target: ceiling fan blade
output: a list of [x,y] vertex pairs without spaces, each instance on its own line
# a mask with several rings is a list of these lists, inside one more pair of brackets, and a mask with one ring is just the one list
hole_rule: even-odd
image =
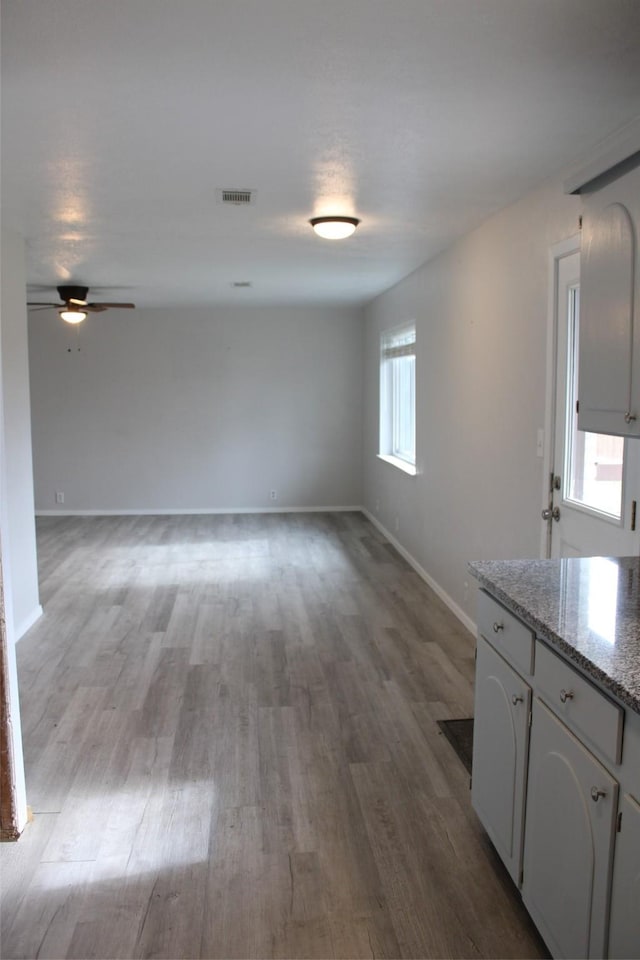
[[136,304],[130,303],[124,303],[107,302],[103,303],[91,303],[84,305],[87,310],[100,311],[108,309],[134,309]]
[[50,302],[52,303],[36,302],[27,302],[27,306],[32,307],[50,308],[57,307],[61,307],[65,305],[62,303],[56,303]]

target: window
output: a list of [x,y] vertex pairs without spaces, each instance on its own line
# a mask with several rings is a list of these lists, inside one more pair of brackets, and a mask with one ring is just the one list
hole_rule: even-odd
[[567,421],[566,425],[565,476],[569,479],[564,498],[579,506],[620,520],[622,516],[622,501],[625,442],[623,437],[591,433],[578,430],[577,402],[578,396],[579,289],[578,285],[573,285],[569,290],[568,319]]
[[415,472],[415,416],[416,398],[415,375],[416,332],[415,321],[383,333],[381,339],[380,421],[380,455],[411,473]]

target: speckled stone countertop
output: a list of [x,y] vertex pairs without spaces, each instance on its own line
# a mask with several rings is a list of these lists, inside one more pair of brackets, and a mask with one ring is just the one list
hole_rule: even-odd
[[469,570],[485,588],[514,613],[530,624],[537,634],[573,662],[579,669],[635,712],[640,713],[640,558],[598,558],[546,560],[477,561],[469,563]]

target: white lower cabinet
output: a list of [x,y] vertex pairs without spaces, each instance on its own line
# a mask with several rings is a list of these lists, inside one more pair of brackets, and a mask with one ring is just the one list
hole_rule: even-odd
[[533,630],[489,594],[481,590],[478,623],[472,787],[472,804],[494,845],[522,894],[523,900],[554,958],[606,958],[618,960],[640,956],[640,713],[626,709],[533,634]]
[[477,646],[473,758],[472,803],[491,839],[515,882],[520,882],[528,741],[528,720],[531,698],[531,689],[521,678],[483,638],[479,637]]
[[614,864],[609,951],[609,957],[621,960],[636,960],[640,955],[640,806],[631,795],[624,795],[621,805],[621,817],[620,832],[617,837]]
[[609,883],[618,795],[618,785],[608,772],[551,712],[536,697],[534,701],[530,749],[524,865],[523,900],[553,955],[567,958],[606,956]]

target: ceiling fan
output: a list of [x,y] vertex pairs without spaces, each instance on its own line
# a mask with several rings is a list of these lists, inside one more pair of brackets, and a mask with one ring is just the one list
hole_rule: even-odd
[[78,323],[84,320],[89,312],[101,312],[112,308],[125,309],[135,309],[135,304],[129,303],[99,302],[101,303],[90,302],[86,300],[90,287],[71,285],[64,285],[56,287],[62,303],[27,302],[27,306],[31,307],[50,308],[55,307],[63,320],[70,323]]

